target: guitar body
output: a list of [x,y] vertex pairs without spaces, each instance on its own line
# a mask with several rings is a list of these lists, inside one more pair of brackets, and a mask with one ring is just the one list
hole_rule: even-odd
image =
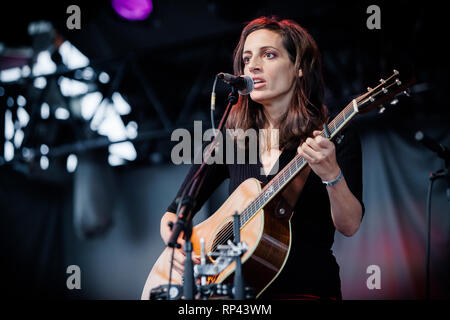
[[[247,285],[251,286],[259,296],[277,276],[284,265],[289,253],[291,240],[290,220],[292,210],[282,196],[277,196],[266,205],[263,210],[258,211],[245,225],[241,226],[241,241],[247,243],[248,249],[241,259],[244,279]],[[241,213],[261,192],[261,182],[253,178],[246,180],[234,191],[223,205],[210,217],[201,223],[193,227],[193,232],[191,240],[193,244],[193,249],[196,254],[200,255],[200,239],[204,238],[206,252],[211,252],[217,242],[217,237],[223,233],[224,228],[229,227],[233,220],[233,215],[236,211]],[[149,299],[151,289],[168,284],[172,249],[166,248],[155,263],[148,277],[142,293],[142,299]],[[219,274],[212,282],[221,283],[233,280],[235,265],[233,262]],[[181,275],[172,272],[171,283],[180,285],[182,281]]]

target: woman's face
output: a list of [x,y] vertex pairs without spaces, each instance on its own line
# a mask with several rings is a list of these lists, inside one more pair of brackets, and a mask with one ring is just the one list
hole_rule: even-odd
[[249,34],[245,40],[242,59],[244,64],[244,74],[250,76],[253,80],[255,85],[253,90],[250,95],[252,100],[265,106],[282,104],[287,106],[290,102],[294,88],[295,78],[300,75],[295,71],[294,65],[289,58],[288,51],[283,47],[281,36],[277,33],[267,29],[260,29]]

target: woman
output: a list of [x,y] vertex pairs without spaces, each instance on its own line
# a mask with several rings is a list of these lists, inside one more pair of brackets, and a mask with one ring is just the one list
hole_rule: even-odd
[[[295,210],[291,220],[292,244],[288,259],[281,273],[263,294],[262,298],[300,298],[316,297],[324,299],[341,299],[339,268],[331,251],[335,229],[347,236],[351,236],[358,230],[364,210],[362,201],[361,152],[358,136],[350,127],[346,128],[342,142],[338,146],[318,134],[328,119],[327,109],[323,103],[324,86],[321,73],[320,53],[312,37],[301,27],[293,21],[261,17],[250,22],[244,29],[234,53],[234,72],[252,77],[256,86],[249,96],[240,96],[238,103],[231,110],[225,127],[232,129],[265,129],[269,132],[274,131],[279,134],[268,134],[258,139],[258,164],[218,164],[208,165],[205,179],[194,209],[198,211],[214,190],[224,180],[230,177],[230,194],[245,180],[252,177],[266,183],[298,153],[308,162],[309,166],[288,185],[282,193]],[[161,220],[161,235],[166,244],[171,234],[168,223],[176,220],[176,204],[174,200]],[[183,273],[184,254],[182,250],[176,250],[174,261],[174,272]],[[186,178],[181,190],[197,169],[199,165],[194,165]],[[199,263],[200,258],[194,255],[194,262]]]

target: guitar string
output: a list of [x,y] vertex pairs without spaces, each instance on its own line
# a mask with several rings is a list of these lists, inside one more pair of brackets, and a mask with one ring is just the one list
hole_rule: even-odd
[[[241,227],[258,212],[264,207],[264,198],[270,198],[271,195],[267,195],[267,191],[272,185],[278,184],[278,186],[273,188],[272,193],[276,193],[280,187],[280,180],[281,182],[281,186],[284,186],[284,182],[288,180],[298,168],[302,165],[305,160],[301,157],[297,156],[279,173],[279,177],[272,180],[266,185],[261,194],[252,201],[246,209],[244,209],[240,215],[240,221]],[[220,230],[214,239],[212,247],[212,252],[216,249],[218,245],[223,244],[233,236],[233,226],[230,222],[226,227]],[[332,132],[334,133],[345,121],[349,117],[345,117],[346,112],[349,112],[351,117],[354,110],[350,104],[344,108],[342,112],[331,121],[327,126],[333,126]],[[320,133],[324,135],[324,132]]]

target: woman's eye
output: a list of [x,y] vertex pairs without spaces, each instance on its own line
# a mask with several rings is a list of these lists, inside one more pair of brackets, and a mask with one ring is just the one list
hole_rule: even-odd
[[249,57],[244,57],[243,60],[244,65],[245,64],[249,63],[250,59]]
[[274,53],[270,52],[266,52],[265,55],[267,58],[271,59],[275,57],[276,55]]

